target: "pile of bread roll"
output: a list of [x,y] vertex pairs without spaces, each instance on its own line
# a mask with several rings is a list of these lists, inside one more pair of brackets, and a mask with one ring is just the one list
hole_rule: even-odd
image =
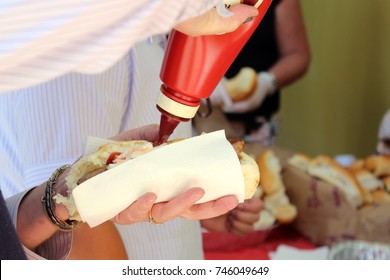
[[260,219],[255,225],[256,228],[265,228],[269,227],[276,222],[280,224],[284,224],[291,223],[297,216],[297,208],[290,201],[286,193],[285,187],[281,175],[281,171],[282,169],[281,164],[278,158],[271,149],[265,149],[259,156],[257,160],[261,176],[260,177],[260,185],[259,190],[256,195],[262,198],[264,204],[264,208],[260,214]]
[[358,208],[370,204],[390,203],[390,156],[386,155],[371,155],[365,158],[356,160],[350,165],[346,167],[340,164],[332,158],[328,156],[321,155],[311,158],[301,153],[297,153],[287,160],[289,164],[302,170],[312,176],[327,182],[341,189],[345,195],[347,200],[353,205]]

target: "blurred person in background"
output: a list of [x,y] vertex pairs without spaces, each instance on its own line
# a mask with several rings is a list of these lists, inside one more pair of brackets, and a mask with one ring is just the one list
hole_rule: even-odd
[[[299,0],[274,0],[261,23],[226,73],[225,77],[218,86],[210,99],[213,106],[221,106],[235,137],[242,137],[248,142],[259,142],[266,146],[276,142],[279,128],[278,114],[281,104],[281,90],[285,87],[292,84],[305,74],[310,64],[310,51],[305,29]],[[233,102],[227,93],[226,81],[236,76],[244,66],[252,68],[257,72],[257,85],[252,95],[242,101]],[[198,116],[194,123],[200,121]]]
[[377,149],[377,153],[382,154],[390,155],[390,109],[388,109],[383,116],[380,123],[378,134],[378,141],[376,151]]
[[388,109],[383,116],[379,126],[378,137],[378,141],[376,149],[377,153],[381,154],[390,155],[390,109]]

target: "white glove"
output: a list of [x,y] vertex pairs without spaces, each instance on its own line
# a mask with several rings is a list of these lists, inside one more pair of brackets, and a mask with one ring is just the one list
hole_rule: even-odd
[[227,113],[245,113],[253,110],[260,106],[264,100],[266,96],[270,95],[274,93],[276,89],[276,85],[274,76],[268,72],[260,72],[257,76],[257,85],[255,90],[253,94],[249,98],[242,101],[231,103],[231,105],[224,104],[223,111]]
[[209,98],[213,106],[219,106],[224,107],[226,106],[230,107],[233,103],[225,88],[224,84],[227,78],[223,77],[212,94]]

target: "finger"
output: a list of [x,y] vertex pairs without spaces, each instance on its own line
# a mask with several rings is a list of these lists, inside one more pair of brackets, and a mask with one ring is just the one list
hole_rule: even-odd
[[231,213],[232,219],[235,220],[248,224],[252,224],[258,221],[259,217],[259,213],[258,211],[254,212],[244,211],[236,209],[234,209]]
[[[159,129],[159,125],[155,124],[151,124],[140,128],[139,135],[139,139],[143,139],[152,142],[158,139]],[[133,138],[136,139],[138,138]]]
[[249,224],[233,218],[231,215],[228,219],[227,226],[228,230],[232,233],[236,235],[241,236],[245,235],[253,231],[253,224]]
[[238,198],[232,195],[229,195],[215,200],[199,204],[193,205],[189,210],[182,214],[182,217],[193,220],[207,219],[219,216],[224,214],[236,207],[238,204]]
[[262,200],[258,197],[254,197],[250,199],[244,201],[244,203],[241,203],[235,208],[242,211],[245,211],[255,213],[259,213],[264,207]]
[[179,216],[184,212],[188,211],[195,203],[203,197],[205,192],[202,188],[191,188],[170,201],[163,203],[158,203],[154,205],[152,215],[154,219],[160,223],[168,221]]
[[147,221],[148,217],[149,210],[151,209],[157,198],[156,194],[152,193],[146,193],[128,207],[113,218],[112,221],[119,224],[129,224],[142,221]]
[[239,5],[232,6],[230,9],[231,15],[227,17],[222,16],[220,17],[221,21],[220,25],[224,26],[224,28],[229,31],[225,32],[230,32],[235,30],[242,24],[248,22],[252,19],[258,16],[258,10],[252,6],[243,4],[239,4]]
[[140,127],[127,131],[112,137],[113,140],[120,141],[136,140],[140,140],[140,139],[152,142],[156,140],[158,138],[159,126],[156,124],[151,124],[153,125],[148,125]]
[[258,15],[258,10],[252,6],[239,4],[235,6],[230,9],[233,15],[227,16],[219,15],[216,9],[212,9],[205,13],[197,17],[192,18],[181,23],[174,28],[181,32],[191,36],[209,35],[216,34],[220,34],[234,31],[242,24],[248,21],[249,18],[252,18]]
[[217,9],[211,10],[209,14],[209,18],[206,25],[200,30],[198,35],[223,34],[232,32],[236,30],[240,26],[244,23],[249,21],[258,15],[258,10],[252,6],[246,5],[235,5],[230,10],[229,16],[223,15],[220,14]]

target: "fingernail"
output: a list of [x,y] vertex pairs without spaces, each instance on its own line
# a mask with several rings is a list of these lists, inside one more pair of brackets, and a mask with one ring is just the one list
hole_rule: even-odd
[[238,201],[236,197],[232,197],[224,203],[226,203],[226,207],[227,205],[230,209],[230,210],[235,208],[236,206],[237,208],[238,202]]
[[194,191],[194,199],[196,196],[197,200],[198,200],[202,198],[205,194],[205,193],[204,189],[200,188],[194,188],[193,193]]
[[154,203],[157,198],[156,194],[150,192],[145,194],[145,199],[150,203]]
[[255,17],[251,16],[253,17],[249,17],[242,23],[247,23],[253,20]]

